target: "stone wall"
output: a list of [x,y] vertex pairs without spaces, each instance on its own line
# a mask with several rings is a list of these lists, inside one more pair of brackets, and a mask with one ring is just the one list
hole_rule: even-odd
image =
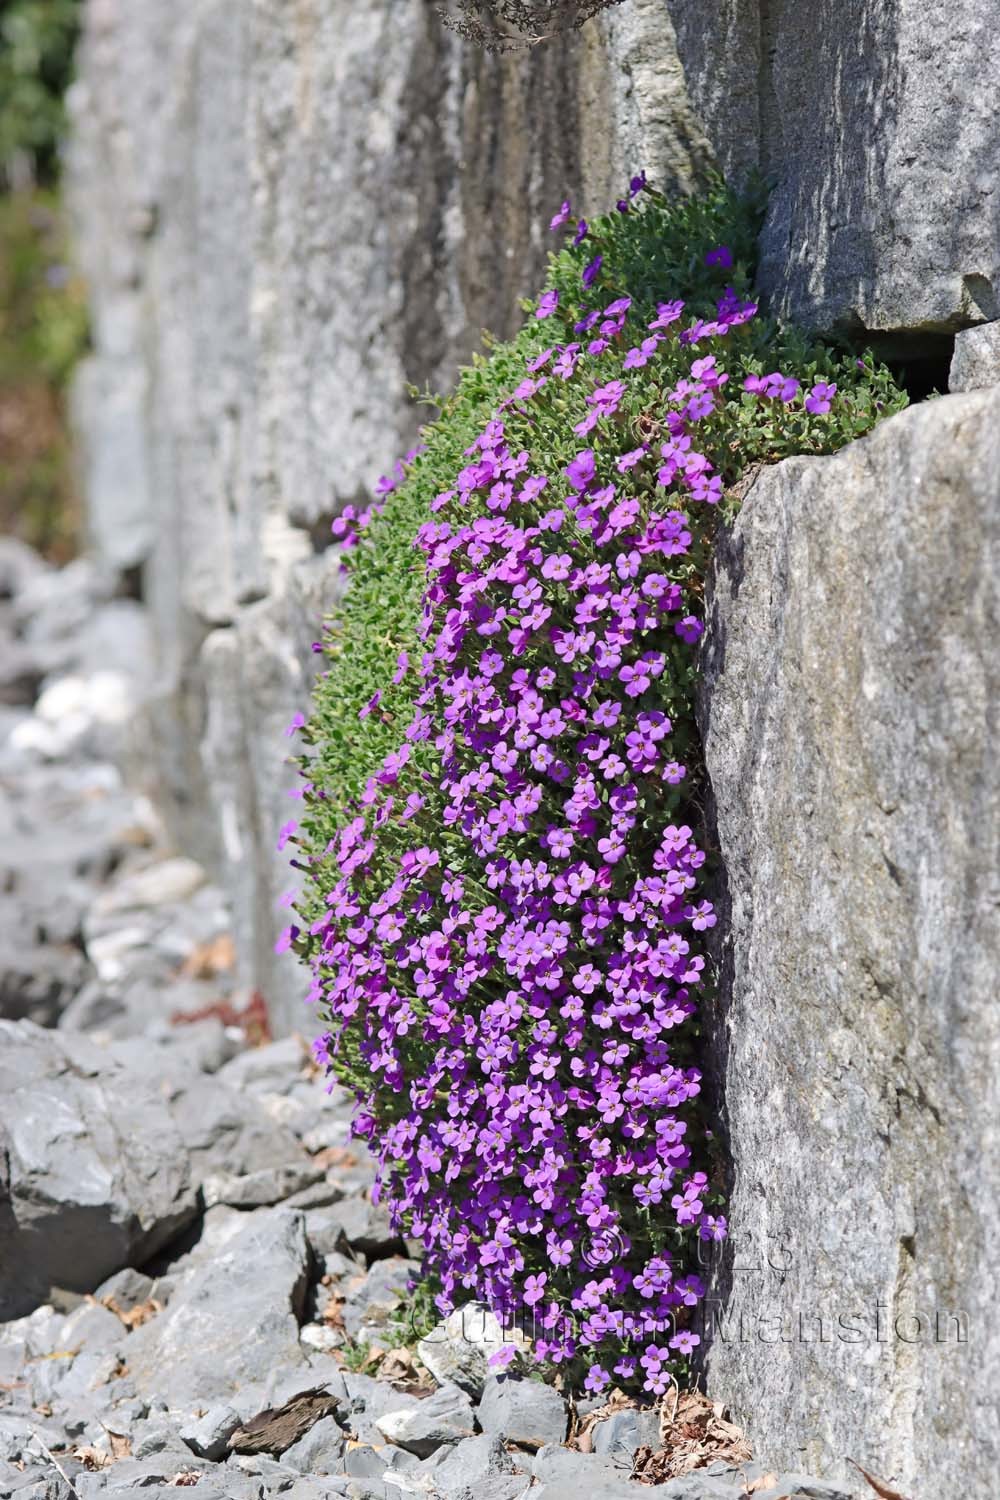
[[630,171],[644,166],[658,182],[685,189],[711,158],[689,104],[667,17],[660,4],[637,0],[556,46],[501,60],[468,49],[438,22],[429,0],[183,0],[90,0],[74,98],[70,179],[81,257],[92,289],[95,352],[77,387],[93,550],[122,570],[139,569],[160,658],[138,761],[183,846],[218,868],[232,895],[244,978],[264,991],[280,1030],[304,1023],[295,964],[271,958],[288,866],[272,852],[294,777],[282,761],[285,725],[306,702],[320,618],[339,588],[336,562],[323,556],[332,515],[362,497],[412,440],[419,418],[406,386],[447,388],[484,328],[509,333],[545,265],[547,219],[568,191],[587,207],[606,207]]
[[137,761],[184,845],[219,869],[233,896],[246,980],[265,991],[281,1028],[295,1024],[301,987],[290,963],[273,963],[274,904],[287,878],[272,849],[292,782],[276,733],[305,702],[311,675],[311,642],[339,584],[335,564],[316,561],[342,504],[360,499],[412,439],[419,419],[406,386],[446,388],[485,327],[508,334],[545,263],[547,217],[567,192],[586,209],[608,206],[631,170],[646,168],[658,185],[686,190],[717,164],[738,178],[757,167],[776,181],[762,243],[763,280],[781,310],[818,325],[866,326],[908,357],[925,356],[958,327],[996,316],[1000,235],[997,131],[990,126],[990,89],[968,86],[978,69],[997,68],[982,0],[908,7],[862,1],[804,9],[794,0],[724,0],[710,11],[684,0],[627,0],[570,37],[505,59],[483,56],[442,27],[429,0],[183,0],[87,0],[69,173],[83,263],[93,292],[95,351],[76,388],[94,551],[141,581],[160,657]]
[[[607,206],[632,169],[684,191],[716,164],[738,179],[757,167],[774,182],[761,245],[763,283],[779,311],[822,329],[866,330],[883,352],[939,380],[958,330],[954,390],[1000,381],[995,338],[1000,292],[1000,68],[985,0],[822,0],[626,0],[570,38],[508,58],[481,56],[444,29],[423,0],[88,0],[68,172],[94,311],[94,353],[76,388],[94,552],[142,593],[159,655],[131,767],[170,818],[176,843],[216,869],[233,903],[243,982],[264,992],[279,1031],[303,1024],[296,966],[271,954],[287,869],[273,848],[293,781],[282,730],[308,696],[319,622],[340,588],[328,521],[346,503],[360,499],[412,439],[418,422],[406,385],[447,387],[484,326],[509,333],[545,262],[547,217],[567,193],[586,210]],[[911,411],[834,460],[792,461],[758,478],[724,555],[716,587],[704,724],[733,913],[717,1057],[733,1157],[737,1263],[719,1273],[727,1309],[873,1319],[876,1309],[964,1315],[969,1343],[714,1341],[709,1380],[779,1461],[832,1469],[845,1453],[921,1492],[944,1492],[958,1465],[978,1495],[997,1460],[991,1402],[1000,1366],[990,1315],[999,1234],[983,1181],[996,1192],[996,1037],[985,961],[992,909],[978,872],[995,867],[996,788],[984,746],[989,673],[987,516],[996,517],[996,394],[949,397]]]
[[722,1007],[714,1029],[733,1160],[732,1253],[719,1277],[720,1321],[709,1359],[710,1389],[734,1404],[778,1461],[830,1473],[843,1454],[897,1481],[904,1494],[943,1494],[958,1473],[971,1496],[991,1494],[1000,1454],[996,1416],[1000,1337],[995,1310],[1000,1287],[1000,1018],[995,997],[1000,941],[1000,776],[995,752],[1000,681],[1000,387],[915,406],[831,459],[792,459],[759,475],[718,558],[705,658],[704,732],[730,907]]

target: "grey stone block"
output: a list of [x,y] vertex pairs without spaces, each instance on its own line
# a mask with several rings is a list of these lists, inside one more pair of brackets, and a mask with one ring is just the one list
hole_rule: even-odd
[[26,1023],[0,1022],[0,1135],[5,1207],[0,1214],[0,1255],[6,1271],[0,1289],[0,1316],[13,1317],[39,1302],[52,1284],[88,1292],[114,1271],[152,1254],[195,1216],[196,1202],[187,1153],[168,1106],[152,1085],[106,1063],[97,1050],[81,1041],[70,1048],[61,1036]]
[[485,1433],[502,1434],[513,1442],[533,1449],[565,1441],[568,1421],[566,1403],[557,1390],[538,1380],[522,1379],[515,1376],[490,1374],[486,1381],[476,1417]]
[[376,1426],[388,1441],[420,1457],[425,1457],[444,1445],[453,1444],[473,1435],[475,1423],[472,1407],[465,1393],[453,1385],[444,1385],[414,1406],[398,1410],[391,1410],[376,1419]]
[[949,391],[956,393],[988,388],[1000,384],[1000,321],[995,321],[961,331],[956,337],[949,378]]
[[708,1381],[771,1464],[836,1473],[843,1454],[857,1454],[905,1493],[947,1488],[959,1453],[966,1488],[989,1492],[1000,1461],[1000,1433],[975,1419],[1000,1382],[1000,1345],[972,1331],[991,1327],[1000,1261],[1000,1175],[996,958],[1000,940],[994,890],[1000,797],[995,740],[1000,509],[1000,389],[944,397],[909,409],[832,458],[789,460],[758,475],[719,561],[709,603],[703,728],[731,910],[724,1005],[711,1021],[718,1082],[725,1090],[736,1186],[730,1206],[739,1276],[714,1310]]
[[129,1360],[131,1374],[140,1392],[164,1398],[170,1406],[190,1411],[210,1403],[227,1403],[241,1387],[264,1382],[274,1369],[287,1367],[290,1372],[306,1362],[298,1340],[298,1318],[306,1288],[308,1253],[301,1215],[278,1208],[259,1211],[210,1258],[196,1267],[174,1293],[165,1311],[130,1335]]

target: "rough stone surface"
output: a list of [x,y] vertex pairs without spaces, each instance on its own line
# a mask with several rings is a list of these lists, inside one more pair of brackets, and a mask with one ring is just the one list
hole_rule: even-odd
[[949,390],[954,393],[986,388],[1000,384],[1000,320],[961,331],[956,338],[949,376]]
[[388,1441],[420,1457],[426,1457],[444,1445],[453,1444],[473,1435],[476,1422],[467,1394],[454,1385],[443,1385],[415,1407],[390,1411],[376,1420],[376,1426]]
[[[477,1436],[467,1438],[450,1448],[441,1458],[434,1471],[434,1484],[446,1493],[455,1492],[460,1495],[465,1489],[478,1494],[485,1483],[495,1479],[509,1479],[527,1467],[527,1461],[519,1462],[507,1449],[500,1436],[484,1433]],[[522,1489],[526,1481],[522,1474],[521,1483]]]
[[835,1475],[842,1454],[894,1479],[904,1493],[945,1491],[957,1469],[970,1493],[989,1493],[1000,1455],[993,1412],[1000,1362],[995,1308],[1000,1257],[1000,1026],[996,1004],[998,825],[998,525],[1000,521],[1000,390],[945,397],[908,410],[832,459],[794,459],[760,474],[720,555],[707,632],[704,733],[731,909],[716,1041],[734,1163],[734,1264],[719,1268],[720,1322],[709,1357],[710,1389],[732,1405],[760,1447],[786,1466]]
[[593,1431],[593,1451],[600,1455],[633,1457],[640,1447],[649,1446],[655,1450],[659,1445],[660,1414],[654,1410],[648,1411],[626,1408],[596,1425]]
[[762,242],[762,281],[783,314],[813,326],[874,330],[898,351],[1000,314],[1000,207],[995,187],[1000,145],[993,105],[1000,79],[1000,63],[989,45],[994,19],[989,0],[930,1],[920,7],[852,0],[833,6],[804,6],[797,0],[722,0],[709,10],[697,0],[667,0],[692,102],[723,165],[738,176],[755,166],[774,182]]
[[0,1261],[4,1272],[0,1287],[0,1318],[10,1318],[30,1309],[55,1285],[86,1292],[112,1272],[150,1255],[195,1216],[196,1204],[187,1155],[165,1101],[148,1082],[107,1065],[97,1048],[83,1043],[68,1048],[60,1037],[26,1022],[0,1022]]
[[298,1318],[304,1298],[309,1263],[302,1215],[279,1208],[259,1211],[226,1244],[223,1249],[179,1288],[162,1315],[137,1329],[130,1339],[130,1372],[139,1392],[159,1395],[171,1405],[190,1411],[199,1404],[227,1402],[240,1386],[264,1381],[275,1367],[305,1362],[298,1343]]
[[516,1444],[533,1448],[564,1442],[568,1419],[565,1401],[554,1388],[529,1379],[491,1374],[485,1384],[477,1415],[482,1430],[488,1434],[502,1434]]
[[479,1401],[490,1373],[488,1358],[506,1344],[517,1344],[522,1340],[517,1331],[504,1329],[491,1311],[482,1304],[470,1303],[457,1309],[418,1342],[417,1351],[422,1362],[440,1384],[452,1382]]

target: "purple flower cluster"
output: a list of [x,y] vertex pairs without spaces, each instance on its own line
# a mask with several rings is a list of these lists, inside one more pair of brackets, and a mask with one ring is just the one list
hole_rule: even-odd
[[[752,394],[766,399],[778,400],[789,406],[796,401],[802,389],[801,382],[796,378],[776,370],[765,376],[749,375],[743,380],[743,388]],[[820,381],[813,385],[803,400],[804,409],[812,415],[824,415],[830,412],[832,400],[837,391],[837,384]]]
[[[723,482],[697,444],[697,424],[710,420],[728,379],[715,354],[699,355],[695,346],[751,319],[757,309],[726,292],[715,319],[680,327],[683,303],[664,303],[615,379],[580,390],[579,436],[598,429],[599,445],[578,450],[559,472],[536,472],[520,438],[532,429],[531,404],[551,381],[579,381],[587,356],[580,343],[557,345],[532,359],[527,378],[487,423],[417,537],[426,561],[421,660],[399,659],[395,681],[412,679],[414,714],[330,848],[313,989],[330,1024],[316,1052],[356,1085],[360,1101],[355,1127],[377,1156],[381,1193],[397,1221],[422,1242],[443,1311],[474,1295],[530,1331],[540,1360],[584,1362],[591,1391],[618,1380],[661,1394],[675,1365],[699,1340],[686,1324],[705,1287],[691,1269],[691,1243],[725,1237],[708,1180],[704,1132],[692,1107],[702,1080],[692,1060],[691,1022],[706,964],[698,943],[717,918],[700,885],[705,857],[682,814],[690,722],[673,723],[671,701],[685,705],[700,633],[699,560]],[[668,337],[692,352],[687,375],[669,392],[652,440],[620,452],[618,417],[631,375]],[[624,337],[630,300],[622,297],[576,324],[605,349]]]

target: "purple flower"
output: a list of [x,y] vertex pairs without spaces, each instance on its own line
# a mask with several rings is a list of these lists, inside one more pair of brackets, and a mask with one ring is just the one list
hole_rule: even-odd
[[580,218],[572,243],[574,247],[578,246],[588,234],[589,226],[586,218]]
[[274,946],[274,952],[279,955],[289,950],[292,945],[299,934],[300,929],[293,924],[285,928],[280,935]]
[[827,414],[831,408],[831,401],[837,390],[836,383],[817,382],[812,387],[804,402],[805,409],[813,414]]
[[566,223],[571,215],[572,210],[570,200],[565,200],[558,211],[552,218],[550,222],[550,230],[554,231]]
[[587,264],[582,274],[582,281],[584,286],[588,287],[592,286],[599,276],[603,262],[603,255],[598,254]]
[[547,842],[550,853],[555,857],[561,859],[568,858],[573,848],[574,840],[572,833],[564,829],[551,829],[548,835]]
[[535,315],[536,319],[544,319],[550,317],[555,311],[559,302],[559,291],[554,289],[546,292],[541,296]]
[[701,1342],[700,1336],[689,1330],[682,1330],[673,1336],[670,1341],[670,1348],[676,1350],[684,1356],[690,1355]]
[[626,370],[644,367],[655,352],[660,340],[658,335],[654,335],[642,341],[641,345],[631,348],[626,355],[622,367]]
[[504,1344],[491,1355],[486,1363],[493,1369],[506,1370],[517,1358],[517,1348],[511,1344]]
[[684,301],[677,300],[659,304],[656,317],[648,326],[651,330],[664,329],[668,327],[679,319],[684,309]]
[[530,1275],[525,1279],[523,1298],[526,1305],[534,1306],[544,1298],[547,1279],[546,1273],[542,1272],[536,1275]]
[[708,252],[705,256],[705,263],[706,267],[718,266],[724,269],[730,269],[733,264],[733,257],[730,248],[725,245],[721,245]]
[[791,403],[798,394],[801,388],[800,382],[793,377],[781,375],[776,373],[768,378],[769,394],[787,404]]
[[566,468],[564,472],[574,490],[580,493],[586,490],[595,477],[595,457],[593,449],[584,449],[576,456]]

